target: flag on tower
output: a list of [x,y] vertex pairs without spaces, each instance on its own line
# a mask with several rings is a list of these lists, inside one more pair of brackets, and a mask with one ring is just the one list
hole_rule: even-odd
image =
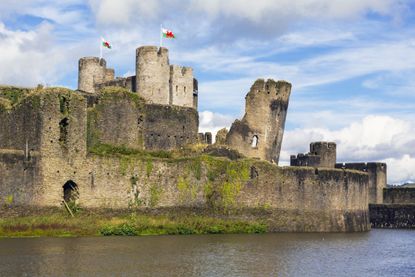
[[167,29],[162,28],[162,33],[164,38],[176,38],[172,31]]
[[111,44],[103,38],[101,38],[102,40],[102,46],[107,48],[110,49],[112,48]]

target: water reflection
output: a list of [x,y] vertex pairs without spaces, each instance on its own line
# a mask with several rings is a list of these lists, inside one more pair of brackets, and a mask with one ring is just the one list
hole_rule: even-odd
[[287,234],[241,235],[179,236],[147,237],[67,238],[0,239],[0,276],[415,276],[415,231],[393,230],[374,230],[368,233],[338,234]]

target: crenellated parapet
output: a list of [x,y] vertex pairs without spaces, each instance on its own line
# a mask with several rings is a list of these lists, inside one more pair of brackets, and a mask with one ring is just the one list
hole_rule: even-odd
[[314,142],[310,143],[310,152],[305,154],[292,155],[290,158],[290,166],[302,166],[319,167],[334,168],[336,163],[336,143],[332,142],[323,142]]

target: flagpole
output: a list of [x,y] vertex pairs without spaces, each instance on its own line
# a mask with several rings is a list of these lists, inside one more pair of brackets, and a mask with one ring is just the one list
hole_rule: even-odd
[[100,61],[102,59],[103,51],[102,47],[103,47],[102,43],[102,39],[101,37],[100,46]]
[[160,49],[162,46],[162,38],[163,34],[162,29],[163,31],[162,27],[162,23],[160,26],[160,32],[159,30],[160,34]]

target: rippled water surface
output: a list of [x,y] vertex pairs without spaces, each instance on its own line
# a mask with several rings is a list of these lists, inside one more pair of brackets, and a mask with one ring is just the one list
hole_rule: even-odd
[[378,230],[367,233],[337,234],[284,234],[238,235],[174,236],[142,237],[56,238],[0,239],[0,276],[415,276],[415,231],[397,230]]

